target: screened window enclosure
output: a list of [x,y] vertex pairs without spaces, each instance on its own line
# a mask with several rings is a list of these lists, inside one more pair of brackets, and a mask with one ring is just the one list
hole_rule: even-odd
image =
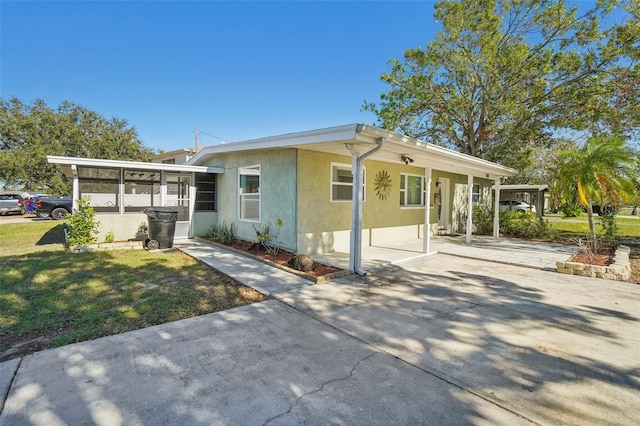
[[140,170],[124,170],[124,188],[125,186],[124,198],[125,212],[141,212],[145,207],[161,206],[160,191],[161,176],[159,172]]
[[78,180],[80,197],[88,196],[91,200],[91,204],[96,212],[119,212],[119,207],[120,169],[112,168],[78,167]]

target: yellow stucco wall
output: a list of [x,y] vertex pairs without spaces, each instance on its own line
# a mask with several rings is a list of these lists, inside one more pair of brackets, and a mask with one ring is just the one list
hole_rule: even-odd
[[[348,250],[352,216],[351,201],[331,202],[331,179],[332,163],[351,166],[351,157],[294,149],[280,149],[218,155],[209,162],[208,166],[223,167],[226,172],[217,176],[218,213],[204,216],[196,215],[196,234],[209,230],[211,221],[235,223],[237,237],[254,241],[256,237],[252,222],[240,221],[238,217],[238,167],[261,165],[261,222],[254,224],[259,228],[266,222],[274,223],[277,218],[283,219],[285,223],[279,238],[285,248],[308,254]],[[363,244],[374,244],[386,241],[397,241],[406,238],[422,238],[425,216],[424,207],[400,207],[400,173],[424,176],[424,168],[401,164],[365,160],[366,179],[365,186],[365,201],[363,205]],[[458,231],[466,212],[467,177],[433,170],[429,203],[431,214],[430,220],[432,235],[437,229],[438,220],[434,198],[438,177],[450,178],[449,196],[452,206],[449,210],[449,233]],[[376,176],[384,170],[391,178],[391,191],[384,200],[375,193],[374,186]],[[483,186],[483,201],[490,199],[490,187],[494,182],[484,179],[474,179]]]
[[[344,249],[348,245],[349,233],[351,226],[351,202],[331,202],[331,171],[332,163],[351,165],[351,157],[299,150],[298,155],[298,250],[307,253],[325,252]],[[391,238],[395,235],[396,240],[404,235],[415,237],[421,236],[425,216],[424,207],[400,207],[400,173],[424,176],[424,168],[366,160],[364,165],[366,174],[365,189],[366,194],[363,206],[363,240],[365,244]],[[384,170],[391,178],[391,191],[385,199],[381,199],[374,190],[374,182],[379,172]],[[431,218],[431,222],[435,222],[438,218]],[[432,182],[432,192],[436,183]]]

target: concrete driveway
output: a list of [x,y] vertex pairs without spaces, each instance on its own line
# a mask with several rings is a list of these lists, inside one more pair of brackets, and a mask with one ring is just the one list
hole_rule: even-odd
[[[584,278],[439,254],[379,270],[363,278],[349,277],[328,283],[275,292],[271,300],[254,305],[37,353],[21,361],[0,419],[0,425],[111,424],[466,424],[640,424],[640,285]],[[15,370],[5,362],[2,375]]]

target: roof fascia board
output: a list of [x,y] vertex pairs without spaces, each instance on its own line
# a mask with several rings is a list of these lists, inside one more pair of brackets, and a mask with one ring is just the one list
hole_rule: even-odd
[[358,134],[357,139],[369,142],[381,137],[384,137],[389,143],[424,154],[430,154],[428,157],[435,156],[434,161],[440,161],[445,160],[445,163],[452,160],[464,164],[464,166],[482,173],[498,174],[502,176],[513,176],[519,172],[515,169],[507,167],[485,160],[422,141],[372,126],[362,125],[361,132]]
[[140,162],[117,160],[96,159],[88,158],[69,157],[59,156],[47,156],[48,162],[52,164],[69,165],[73,165],[89,167],[113,167],[142,170],[168,171],[171,172],[189,172],[212,173],[224,173],[224,168],[202,166],[182,165],[159,163]]
[[357,130],[358,124],[351,124],[342,126],[288,134],[272,137],[268,137],[206,147],[199,151],[187,164],[198,164],[209,159],[212,155],[233,152],[282,148],[305,145],[310,145],[318,143],[354,140]]

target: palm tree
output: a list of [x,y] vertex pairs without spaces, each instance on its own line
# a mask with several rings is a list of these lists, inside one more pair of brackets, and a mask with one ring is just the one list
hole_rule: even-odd
[[593,214],[592,203],[598,201],[600,205],[611,204],[616,210],[620,203],[626,200],[633,195],[635,184],[635,157],[626,146],[625,141],[617,137],[605,136],[591,138],[577,150],[567,151],[562,152],[558,169],[557,180],[565,197],[573,197],[577,195],[577,202],[586,208],[590,233],[594,251],[598,249]]

